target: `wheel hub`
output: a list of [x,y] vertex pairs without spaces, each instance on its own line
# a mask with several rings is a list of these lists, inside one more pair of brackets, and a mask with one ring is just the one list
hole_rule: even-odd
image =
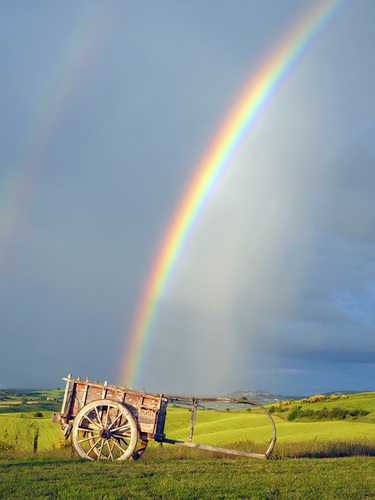
[[99,437],[103,439],[109,439],[111,435],[110,431],[108,429],[104,428],[99,431]]

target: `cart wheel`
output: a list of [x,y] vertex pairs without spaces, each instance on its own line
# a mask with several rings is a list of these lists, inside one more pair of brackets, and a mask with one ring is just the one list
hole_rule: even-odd
[[135,420],[130,411],[122,404],[116,401],[102,400],[98,400],[87,404],[80,410],[74,420],[72,432],[72,437],[74,446],[80,456],[85,459],[94,460],[106,459],[117,460],[125,460],[131,457],[137,444],[138,436],[137,425]]
[[[144,440],[139,440],[136,446],[135,450],[129,459],[130,460],[137,460],[143,455],[146,450],[148,443],[148,441]],[[90,431],[88,432],[84,432],[80,431],[80,435],[83,435],[84,438],[87,438],[87,441],[91,448],[92,445],[93,447],[93,452],[98,456],[99,452],[99,448],[98,448],[94,445],[95,441],[94,437],[94,433]]]

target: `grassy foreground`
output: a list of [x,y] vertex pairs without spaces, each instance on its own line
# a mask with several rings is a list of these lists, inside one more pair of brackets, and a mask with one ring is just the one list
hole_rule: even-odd
[[358,458],[279,460],[262,461],[224,458],[151,458],[151,460],[134,462],[90,462],[59,457],[42,457],[0,456],[0,498],[105,499],[236,499],[245,498],[268,499],[304,499],[308,498],[341,499],[345,498],[356,499],[375,498],[375,458],[363,457]]

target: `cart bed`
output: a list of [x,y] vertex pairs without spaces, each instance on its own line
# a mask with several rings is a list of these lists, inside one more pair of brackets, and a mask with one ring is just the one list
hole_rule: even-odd
[[79,379],[73,379],[70,377],[62,379],[67,381],[67,389],[64,400],[63,407],[60,414],[55,414],[53,421],[70,425],[80,410],[90,402],[107,399],[106,400],[119,402],[128,408],[137,423],[141,440],[161,440],[165,437],[164,433],[164,427],[166,415],[167,399],[162,395],[148,394],[143,391],[135,391],[128,388],[94,382],[87,379],[84,382]]

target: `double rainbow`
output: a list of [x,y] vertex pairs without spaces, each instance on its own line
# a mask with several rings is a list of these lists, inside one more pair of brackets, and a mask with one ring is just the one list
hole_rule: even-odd
[[163,239],[153,264],[129,335],[125,353],[125,359],[121,368],[120,383],[136,386],[142,365],[142,357],[152,326],[160,298],[198,218],[214,191],[215,187],[229,166],[236,152],[273,96],[300,61],[307,50],[318,37],[344,2],[340,0],[325,0],[318,3],[300,19],[277,45],[270,55],[250,79],[243,92],[226,118],[206,153],[199,163]]

